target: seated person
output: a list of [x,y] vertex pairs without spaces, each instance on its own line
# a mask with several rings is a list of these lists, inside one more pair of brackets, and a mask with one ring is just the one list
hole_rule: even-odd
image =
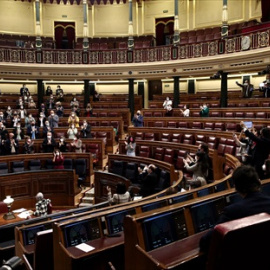
[[127,191],[126,186],[124,183],[121,182],[117,184],[116,188],[116,192],[112,197],[111,189],[108,185],[107,187],[108,195],[108,199],[109,203],[117,204],[124,203],[130,201],[131,201],[131,197],[129,192]]
[[193,165],[189,165],[189,163],[187,159],[183,159],[183,161],[185,165],[186,170],[193,173],[192,178],[193,179],[187,179],[186,182],[187,186],[191,188],[194,188],[203,186],[207,184],[207,181],[206,181],[208,174],[208,169],[209,167],[208,162],[207,162],[205,153],[197,151],[195,157],[195,162]]
[[[216,224],[224,223],[225,222],[238,219],[249,216],[265,212],[266,213],[270,214],[270,197],[261,191],[261,182],[254,168],[250,166],[246,165],[242,165],[235,169],[232,175],[232,179],[236,190],[243,199],[237,202],[233,203],[228,206],[224,208]],[[210,229],[200,240],[200,250],[207,253],[209,249],[211,240],[213,233],[213,229]]]
[[141,186],[140,191],[140,195],[144,197],[151,195],[155,193],[156,193],[155,189],[157,185],[158,181],[157,175],[155,171],[156,171],[156,166],[152,164],[145,166],[145,167],[142,171],[140,167],[138,169],[139,173],[139,181]]
[[36,200],[37,202],[35,206],[36,206],[36,210],[34,211],[35,212],[31,211],[34,216],[42,216],[47,215],[48,211],[48,206],[51,202],[51,200],[49,199],[45,199],[43,193],[39,192],[36,196]]
[[53,157],[54,169],[64,169],[64,158],[62,154],[59,149],[56,149],[53,153]]

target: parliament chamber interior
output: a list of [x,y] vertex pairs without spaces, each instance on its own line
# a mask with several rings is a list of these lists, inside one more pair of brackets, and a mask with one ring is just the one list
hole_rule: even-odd
[[[224,208],[243,200],[235,188],[232,176],[234,171],[246,163],[239,140],[244,125],[259,130],[270,127],[270,64],[269,59],[270,3],[266,0],[80,0],[1,0],[0,5],[0,242],[0,269],[55,269],[139,270],[170,269],[180,270],[197,269],[203,270],[226,269],[268,269],[267,248],[263,251],[257,246],[268,246],[270,217],[267,212],[215,225]],[[188,180],[195,176],[186,164],[188,156],[195,162],[198,150],[206,144],[209,165],[206,184],[192,186]],[[40,191],[51,202],[42,215],[35,215],[36,197]],[[154,169],[155,185],[147,195],[143,194],[144,182],[142,175]],[[212,229],[215,233],[208,254],[200,249],[200,238]],[[267,173],[260,175],[262,192],[270,196],[270,166]],[[131,196],[129,201],[114,201],[120,183]],[[134,144],[133,155],[128,154],[127,142],[131,137]],[[55,160],[61,149],[63,158],[59,167]],[[206,117],[201,114],[205,105],[208,110]],[[83,132],[88,124],[89,134]],[[164,105],[169,99],[170,105]]]

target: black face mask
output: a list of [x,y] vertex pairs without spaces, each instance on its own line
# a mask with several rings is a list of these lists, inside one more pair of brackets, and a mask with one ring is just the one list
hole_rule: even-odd
[[137,117],[138,116],[141,114],[137,113]]

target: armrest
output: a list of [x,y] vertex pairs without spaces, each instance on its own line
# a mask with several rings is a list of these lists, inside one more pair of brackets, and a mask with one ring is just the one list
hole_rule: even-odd
[[22,257],[24,263],[27,270],[33,270],[33,268],[29,262],[25,254],[23,254]]

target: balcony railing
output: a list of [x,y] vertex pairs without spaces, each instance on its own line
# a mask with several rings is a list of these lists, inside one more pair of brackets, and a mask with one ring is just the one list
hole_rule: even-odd
[[269,29],[265,29],[263,30],[237,36],[227,37],[229,38],[201,42],[176,46],[165,46],[136,49],[132,51],[119,49],[99,51],[67,50],[63,50],[43,49],[39,51],[35,49],[29,49],[13,47],[0,47],[0,62],[20,63],[55,64],[114,64],[135,63],[154,62],[176,60],[202,57],[213,56],[223,54],[228,54],[244,50],[241,45],[243,36],[249,36],[251,42],[248,50],[253,50],[261,48],[269,47]]

